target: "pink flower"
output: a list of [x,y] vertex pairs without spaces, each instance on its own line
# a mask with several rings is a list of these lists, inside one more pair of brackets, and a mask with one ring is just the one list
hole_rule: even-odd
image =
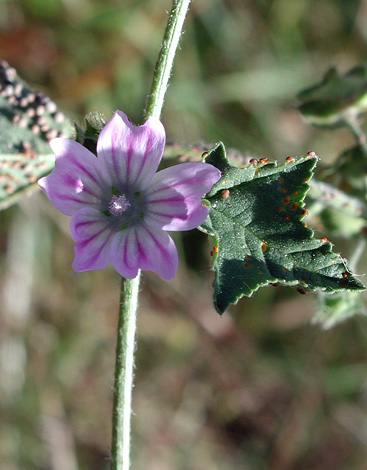
[[39,184],[54,206],[62,213],[71,216],[70,229],[75,242],[73,268],[76,272],[104,268],[111,262],[117,271],[125,278],[135,278],[139,269],[156,271],[166,281],[175,275],[178,261],[177,250],[173,241],[166,231],[182,231],[192,229],[203,223],[210,210],[201,204],[201,198],[220,177],[220,171],[210,164],[197,162],[179,164],[156,173],[165,146],[165,133],[163,125],[158,119],[151,117],[141,126],[133,126],[123,112],[117,110],[100,133],[97,144],[97,157],[80,144],[70,139],[58,138],[51,140],[50,145],[56,157],[55,167],[51,174],[41,179]]

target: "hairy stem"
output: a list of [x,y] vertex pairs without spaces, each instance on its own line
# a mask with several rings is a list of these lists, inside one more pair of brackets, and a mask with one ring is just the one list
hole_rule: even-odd
[[135,340],[136,320],[140,274],[140,270],[138,274],[134,279],[122,279],[120,297],[120,306],[117,333],[114,391],[113,414],[112,447],[111,451],[112,457],[112,470],[128,470],[130,466],[130,443],[131,409]]
[[145,119],[149,116],[154,116],[159,118],[161,113],[168,84],[171,73],[174,58],[181,34],[184,21],[191,0],[174,0],[167,24],[155,69],[150,94],[148,97],[145,113]]
[[[130,445],[131,411],[135,342],[136,320],[140,274],[140,270],[137,277],[130,280],[122,278],[119,315],[117,334],[115,374],[113,412],[112,447],[111,449],[112,470],[130,470]],[[150,93],[148,97],[146,110],[144,114],[145,119],[151,116],[160,117],[166,91],[173,64],[173,61],[190,0],[174,0],[171,12],[168,21],[154,74]]]

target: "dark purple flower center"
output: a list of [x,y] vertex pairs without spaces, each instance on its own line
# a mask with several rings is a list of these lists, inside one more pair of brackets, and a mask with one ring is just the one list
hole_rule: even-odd
[[115,216],[119,216],[123,214],[126,210],[128,208],[131,206],[131,203],[127,200],[125,195],[123,194],[121,195],[113,195],[109,204],[109,211],[111,215]]

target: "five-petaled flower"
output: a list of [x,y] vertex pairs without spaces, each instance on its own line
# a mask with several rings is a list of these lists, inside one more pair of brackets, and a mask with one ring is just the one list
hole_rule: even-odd
[[55,207],[64,214],[71,216],[70,229],[75,242],[73,268],[77,272],[103,268],[111,262],[117,271],[125,278],[135,278],[139,269],[156,271],[166,281],[175,275],[178,259],[177,251],[173,240],[165,231],[180,231],[192,229],[203,223],[210,210],[201,203],[202,197],[220,177],[220,171],[210,164],[197,162],[182,163],[156,172],[162,157],[165,143],[165,129],[157,118],[151,117],[141,126],[133,126],[123,112],[117,110],[100,133],[97,144],[97,157],[80,144],[70,139],[58,138],[51,140],[50,145],[56,157],[55,167],[51,174],[39,180],[39,184]]

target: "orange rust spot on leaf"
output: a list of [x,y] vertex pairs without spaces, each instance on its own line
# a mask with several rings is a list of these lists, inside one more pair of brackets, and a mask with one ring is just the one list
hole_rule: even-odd
[[286,197],[282,199],[282,201],[284,204],[288,204],[290,201],[289,197]]
[[221,197],[226,198],[228,198],[230,194],[230,191],[227,189],[225,189],[221,191]]
[[301,211],[301,214],[306,216],[309,215],[309,211],[307,209],[303,208]]
[[268,158],[260,158],[259,163],[262,164],[267,164],[269,160]]
[[257,165],[258,164],[258,160],[255,158],[251,158],[253,159],[250,159],[249,163],[252,164]]
[[262,241],[261,244],[261,248],[262,252],[265,252],[267,249],[267,245],[266,243]]
[[347,279],[349,275],[348,272],[343,272],[342,275],[343,278],[346,279]]
[[285,221],[286,219],[287,221],[291,218],[290,217],[289,215],[285,215],[284,219],[285,217]]
[[244,265],[246,268],[250,267],[250,263],[246,262],[245,261]]
[[296,289],[298,293],[302,294],[303,295],[307,294],[307,293],[304,289],[299,286],[296,288]]
[[292,203],[291,205],[291,209],[294,210],[296,210],[298,207],[298,203]]
[[307,157],[315,157],[316,155],[317,154],[313,151],[308,151],[307,153]]
[[287,188],[283,188],[282,191],[283,193],[287,193],[288,191],[288,189]]
[[285,179],[281,177],[280,176],[278,180],[280,184],[283,184],[285,180],[283,180]]
[[294,159],[293,158],[292,156],[288,156],[286,159],[286,162],[290,162]]
[[296,189],[293,193],[293,195],[297,195],[298,193],[298,192]]
[[327,238],[325,237],[323,237],[319,240],[323,243],[327,242]]
[[213,249],[214,252],[217,253],[219,251],[218,246],[214,246]]

